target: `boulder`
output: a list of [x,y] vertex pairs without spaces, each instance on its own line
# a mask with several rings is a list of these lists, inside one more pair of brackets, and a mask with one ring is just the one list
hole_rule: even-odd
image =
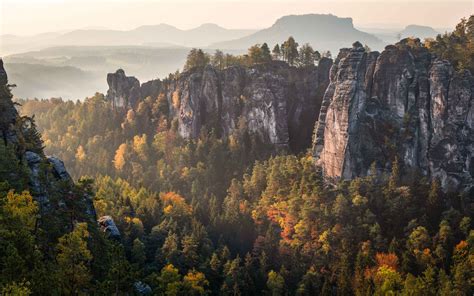
[[116,239],[120,240],[121,236],[120,232],[117,227],[112,217],[110,216],[103,216],[98,219],[98,223],[102,231],[107,234],[109,238]]

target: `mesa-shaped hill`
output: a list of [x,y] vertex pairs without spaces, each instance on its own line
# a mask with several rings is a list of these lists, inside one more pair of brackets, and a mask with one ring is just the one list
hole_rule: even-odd
[[245,49],[254,44],[266,42],[271,45],[285,41],[289,36],[293,36],[300,44],[309,43],[316,49],[321,50],[329,50],[335,54],[341,48],[349,46],[352,42],[359,41],[373,49],[377,50],[383,48],[383,42],[375,36],[361,31],[354,28],[352,18],[342,18],[329,14],[308,14],[304,15],[293,15],[285,16],[279,19],[269,28],[264,29],[245,37],[229,41],[213,44],[212,47],[224,49]]

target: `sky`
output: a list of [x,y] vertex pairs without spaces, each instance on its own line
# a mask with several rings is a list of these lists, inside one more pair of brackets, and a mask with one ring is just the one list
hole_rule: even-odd
[[433,1],[387,0],[334,0],[330,1],[308,0],[255,0],[251,1],[219,0],[195,1],[185,0],[20,0],[0,0],[0,34],[31,35],[45,32],[62,31],[83,28],[102,28],[128,30],[143,25],[166,23],[182,29],[189,29],[204,23],[215,23],[227,28],[240,28],[257,29],[271,26],[278,17],[291,14],[329,13],[342,17],[352,17],[357,28],[401,28],[409,24],[427,25],[436,28],[453,28],[460,19],[474,13],[474,0],[437,0]]

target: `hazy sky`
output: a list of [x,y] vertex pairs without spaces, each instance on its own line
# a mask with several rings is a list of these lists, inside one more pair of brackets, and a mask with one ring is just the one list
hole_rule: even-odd
[[474,13],[474,0],[467,1],[445,0],[430,1],[390,0],[370,0],[366,1],[346,0],[321,1],[317,0],[258,0],[248,1],[216,0],[206,1],[174,0],[45,0],[0,0],[0,34],[17,34],[24,35],[89,27],[104,27],[114,29],[131,29],[141,25],[167,23],[183,29],[191,28],[204,23],[215,23],[228,28],[261,28],[270,26],[280,16],[291,14],[320,13],[330,13],[343,17],[352,17],[357,27],[402,27],[408,24],[428,25],[437,28],[451,28],[462,18]]

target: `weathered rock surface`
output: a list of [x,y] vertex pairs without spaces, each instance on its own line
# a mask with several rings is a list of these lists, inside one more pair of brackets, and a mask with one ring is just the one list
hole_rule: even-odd
[[152,291],[151,287],[147,284],[140,281],[138,281],[133,284],[135,290],[138,295],[149,295],[153,292]]
[[328,83],[328,73],[332,62],[327,59],[322,59],[320,66],[306,69],[297,69],[280,62],[248,68],[235,66],[219,71],[207,66],[203,73],[194,73],[189,77],[182,77],[167,91],[170,102],[180,101],[180,105],[170,104],[174,113],[179,113],[179,131],[183,137],[196,137],[199,133],[202,126],[209,123],[213,123],[220,127],[224,136],[230,135],[243,122],[251,132],[258,134],[264,139],[275,145],[283,147],[289,146],[295,150],[299,150],[308,147],[313,125],[316,120],[323,93]]
[[132,76],[126,76],[124,70],[120,69],[113,73],[109,73],[107,76],[107,81],[109,88],[107,92],[107,99],[111,101],[114,108],[136,108],[139,100],[148,96],[156,97],[161,92],[162,82],[158,79],[149,81],[141,85],[138,79]]
[[126,77],[123,71],[119,70],[108,75],[109,89],[108,98],[114,101],[114,106],[134,108],[137,97],[157,96],[160,92],[165,95],[169,103],[171,118],[177,120],[179,134],[185,138],[197,138],[203,127],[214,128],[224,137],[228,136],[240,126],[245,125],[249,131],[259,135],[266,141],[280,147],[289,147],[295,152],[310,147],[313,127],[318,115],[322,97],[329,81],[329,71],[333,60],[323,58],[317,67],[298,69],[281,62],[275,62],[250,68],[235,66],[220,70],[207,66],[204,70],[181,73],[178,78],[162,82],[155,80],[144,83],[140,88],[138,80],[132,77]]
[[101,231],[107,234],[109,238],[113,239],[117,239],[120,240],[121,236],[120,232],[111,216],[103,216],[98,219],[98,223],[101,229]]
[[315,138],[313,144],[313,154],[324,175],[329,179],[350,179],[354,177],[367,175],[373,162],[379,172],[389,172],[394,159],[398,159],[406,170],[417,170],[429,177],[439,179],[443,188],[447,191],[472,189],[474,170],[474,77],[467,71],[456,73],[448,62],[437,59],[431,56],[427,49],[403,39],[398,45],[390,45],[381,53],[373,52],[367,53],[360,43],[355,43],[352,49],[342,49],[331,70],[331,81],[325,93],[318,121],[315,128]]
[[154,79],[156,80],[151,80],[144,83],[140,86],[140,94],[141,98],[145,98],[149,96],[152,97],[156,97],[161,91],[162,87],[162,83],[160,79]]
[[156,96],[160,93],[167,97],[171,119],[177,121],[179,134],[185,138],[197,138],[203,128],[215,128],[219,135],[226,137],[242,126],[261,137],[266,142],[298,153],[311,145],[314,130],[313,152],[316,162],[328,179],[348,179],[369,174],[372,163],[379,172],[390,172],[393,161],[397,158],[407,172],[419,171],[427,177],[440,179],[442,187],[447,191],[472,188],[474,171],[473,109],[474,79],[470,72],[456,73],[448,62],[436,59],[418,41],[402,40],[399,44],[387,46],[383,52],[366,52],[361,43],[355,42],[352,49],[342,49],[334,63],[328,59],[321,60],[318,67],[299,69],[291,67],[282,62],[274,62],[249,68],[236,66],[221,70],[208,66],[203,70],[182,73],[170,80],[146,82],[141,87],[136,79],[124,78],[124,73],[119,70],[111,81],[126,81],[122,86],[112,82],[109,94],[123,94],[108,97],[118,99],[119,105],[132,108],[136,105],[136,97]]
[[[20,163],[26,163],[29,170],[28,175],[29,176],[28,189],[38,203],[42,212],[47,211],[52,207],[60,207],[65,206],[64,200],[59,199],[55,205],[51,204],[51,195],[57,195],[65,197],[72,194],[74,183],[61,160],[55,157],[44,155],[42,145],[38,143],[37,147],[24,148],[23,142],[30,142],[29,146],[32,146],[31,140],[28,135],[36,133],[31,131],[34,127],[22,118],[19,115],[13,103],[7,76],[2,60],[0,58],[0,134],[4,140],[0,145],[8,145],[14,147]],[[82,199],[87,218],[95,219],[95,211],[91,196],[84,195],[84,196],[77,197]]]
[[127,107],[126,108],[135,106],[137,101],[140,99],[140,82],[134,77],[130,77],[126,76],[124,70],[120,69],[113,73],[109,73],[107,76],[107,82],[109,86],[109,89],[107,93],[107,97],[112,103],[115,108]]

